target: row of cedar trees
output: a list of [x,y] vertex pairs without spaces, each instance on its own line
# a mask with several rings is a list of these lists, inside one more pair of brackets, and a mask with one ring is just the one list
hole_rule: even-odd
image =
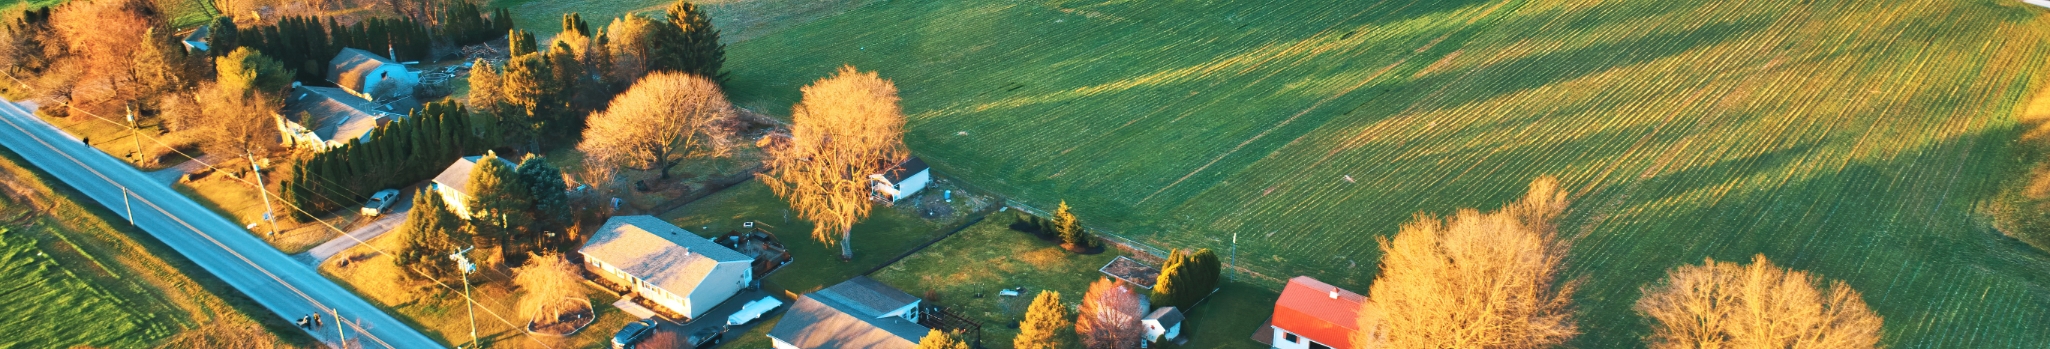
[[331,59],[344,48],[361,49],[402,61],[427,60],[437,44],[455,46],[475,44],[487,41],[513,28],[510,12],[499,8],[487,17],[478,5],[465,1],[447,7],[432,20],[437,24],[424,23],[409,17],[386,18],[380,17],[367,18],[352,24],[342,24],[335,18],[291,16],[280,19],[276,24],[237,30],[231,21],[216,21],[211,32],[213,45],[231,50],[238,45],[250,47],[269,53],[296,71],[298,80],[310,82],[325,81]]
[[[1580,279],[1568,280],[1561,275],[1570,243],[1558,237],[1554,221],[1566,210],[1567,198],[1550,177],[1534,180],[1525,198],[1490,213],[1467,209],[1445,218],[1421,215],[1391,239],[1381,239],[1382,267],[1359,314],[1358,333],[1352,340],[1357,348],[1558,348],[1580,333],[1570,302]],[[1804,272],[1779,268],[1760,254],[1748,265],[1708,260],[1702,265],[1683,266],[1670,271],[1667,278],[1641,289],[1644,295],[1633,308],[1649,319],[1653,332],[1646,340],[1652,348],[1872,348],[1878,346],[1882,319],[1868,308],[1858,293],[1841,281],[1828,282]]]
[[339,147],[295,161],[294,171],[281,181],[279,195],[287,203],[301,209],[294,214],[301,220],[314,218],[311,214],[341,209],[366,200],[368,195],[384,188],[406,187],[422,179],[434,177],[455,159],[466,155],[480,153],[489,148],[490,143],[473,132],[467,109],[453,102],[435,102],[415,111],[405,121],[392,123],[373,131],[370,143],[353,140]]

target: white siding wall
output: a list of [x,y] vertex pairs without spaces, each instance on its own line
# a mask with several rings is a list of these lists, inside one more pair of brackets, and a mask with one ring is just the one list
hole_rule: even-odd
[[772,346],[776,349],[802,349],[804,348],[799,348],[784,341],[779,338],[769,336],[772,340]]
[[930,169],[927,169],[905,178],[897,183],[897,188],[900,192],[896,197],[892,198],[893,202],[912,196],[926,187],[930,181]]
[[1286,349],[1307,349],[1311,341],[1307,338],[1298,335],[1296,342],[1291,342],[1287,340],[1287,336],[1292,333],[1278,327],[1274,327],[1274,338],[1272,338],[1273,348]]
[[467,196],[459,192],[448,186],[438,184],[433,186],[441,195],[450,210],[457,215],[466,219],[470,218],[469,211],[467,208]]
[[744,288],[751,277],[750,263],[746,261],[724,262],[715,268],[688,296],[690,303],[694,305],[702,305],[694,309],[682,310],[693,318],[697,317],[726,300]]

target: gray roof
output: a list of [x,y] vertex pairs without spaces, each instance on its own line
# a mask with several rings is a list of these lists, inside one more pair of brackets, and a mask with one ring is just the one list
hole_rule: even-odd
[[366,75],[384,65],[395,65],[400,64],[388,58],[368,51],[354,48],[344,48],[330,62],[327,79],[341,87],[356,91],[364,91],[364,83]]
[[1164,327],[1171,327],[1179,323],[1184,320],[1184,315],[1175,307],[1170,306],[1157,309],[1142,319],[1155,321],[1159,323]]
[[189,34],[181,40],[188,48],[206,52],[209,48],[210,34],[210,27],[206,25],[202,25],[197,27]]
[[[723,263],[738,262],[744,266],[752,262],[752,258],[655,217],[646,215],[611,217],[579,251],[586,257],[602,261],[647,283],[679,295],[687,295]],[[749,268],[732,268],[741,272],[751,272]]]
[[854,313],[870,317],[879,317],[887,313],[918,301],[919,299],[902,291],[865,276],[859,276],[814,293],[816,297],[827,298],[848,306],[847,308]]
[[897,183],[920,172],[926,171],[930,167],[921,158],[913,156],[907,160],[890,168],[885,170],[884,175],[891,183]]
[[[377,127],[394,120],[403,118],[401,115],[379,111],[377,104],[337,88],[304,86],[293,88],[287,101],[284,117],[309,129],[323,141],[355,139],[374,131]],[[317,125],[307,125],[305,120],[299,120],[301,111],[322,122]]]
[[[449,187],[456,192],[468,195],[467,186],[471,173],[475,166],[482,156],[467,156],[457,160],[435,177],[432,181],[441,186]],[[514,165],[508,160],[499,157],[499,160],[510,166]]]
[[[828,348],[915,348],[929,329],[900,317],[879,318],[871,306],[851,304],[866,301],[894,301],[900,298],[917,299],[863,276],[832,287],[800,297],[767,335],[803,349]],[[883,293],[882,295],[863,293]]]

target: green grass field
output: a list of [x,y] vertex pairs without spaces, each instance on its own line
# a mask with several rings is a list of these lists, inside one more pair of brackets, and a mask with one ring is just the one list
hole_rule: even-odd
[[786,115],[801,86],[849,63],[898,81],[910,121],[907,142],[941,171],[1044,210],[1064,198],[1095,228],[1157,247],[1225,247],[1237,233],[1240,265],[1276,279],[1307,274],[1359,291],[1370,283],[1379,257],[1373,239],[1389,235],[1417,212],[1448,213],[1460,207],[1491,208],[1518,196],[1532,177],[1556,174],[1574,191],[1575,205],[1561,227],[1578,242],[1570,263],[1589,280],[1580,299],[1583,347],[1629,347],[1649,330],[1628,307],[1665,269],[1706,259],[1739,260],[1760,252],[1785,265],[1851,283],[1886,319],[1887,345],[1901,347],[2050,347],[2042,325],[2050,322],[2050,256],[1997,234],[1972,212],[2004,179],[2025,169],[2009,149],[2023,126],[2020,109],[2044,84],[2031,75],[2050,51],[2042,9],[2011,1],[1504,1],[1308,0],[1283,4],[1245,0],[1150,2],[1063,0],[897,0],[870,5],[728,46],[729,92],[741,106]]
[[129,347],[218,347],[231,344],[250,346],[284,345],[305,346],[315,344],[304,334],[141,231],[126,226],[119,217],[45,174],[26,166],[11,150],[0,149],[0,290],[0,302],[8,303],[9,315],[0,319],[0,348]]

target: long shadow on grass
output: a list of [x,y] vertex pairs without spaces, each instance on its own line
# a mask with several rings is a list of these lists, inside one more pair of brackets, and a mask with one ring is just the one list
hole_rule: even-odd
[[[1861,292],[1872,308],[1886,319],[1885,344],[1898,347],[2050,347],[2050,338],[2040,336],[2040,324],[2050,322],[2050,300],[2040,294],[2050,282],[2050,258],[1979,224],[1972,207],[1997,192],[1998,177],[2015,174],[2018,167],[2001,157],[2018,130],[2011,125],[1946,140],[1922,150],[1930,153],[1903,151],[1901,156],[1855,164],[1770,187],[1745,187],[1725,196],[1697,200],[1696,204],[1605,224],[1578,242],[1569,262],[1589,282],[1578,297],[1583,334],[1575,347],[1635,347],[1650,330],[1630,307],[1641,294],[1637,288],[1663,278],[1665,270],[1710,259],[1747,262],[1752,254],[1763,254],[1782,266],[1814,272],[1819,277],[1844,281]],[[1688,191],[1685,181],[1715,182],[1771,171],[1771,166],[1719,175],[1717,170],[1691,171],[1641,187],[1637,196],[1653,197]],[[1783,163],[1782,154],[1751,160]],[[1568,227],[1591,213],[1574,212]]]

